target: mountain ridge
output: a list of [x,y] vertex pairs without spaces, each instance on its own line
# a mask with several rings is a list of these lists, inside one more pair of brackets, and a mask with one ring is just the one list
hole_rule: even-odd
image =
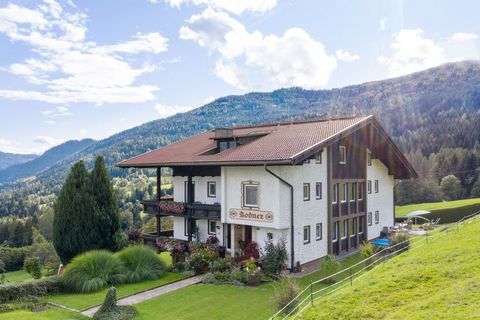
[[18,164],[24,163],[32,160],[39,156],[35,154],[23,154],[4,152],[0,151],[0,170],[2,170],[12,166]]

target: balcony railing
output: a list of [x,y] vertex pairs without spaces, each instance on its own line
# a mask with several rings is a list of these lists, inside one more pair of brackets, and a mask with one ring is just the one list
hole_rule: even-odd
[[[158,214],[166,216],[188,216],[190,213],[193,219],[201,219],[220,220],[221,210],[220,204],[206,204],[200,203],[186,204],[182,202],[177,202],[178,206],[172,201],[167,202],[172,202],[172,206],[166,205],[159,205],[160,203],[155,200],[148,200],[143,202],[145,212],[151,214]],[[176,208],[171,210],[167,208]],[[179,209],[183,207],[183,210]]]

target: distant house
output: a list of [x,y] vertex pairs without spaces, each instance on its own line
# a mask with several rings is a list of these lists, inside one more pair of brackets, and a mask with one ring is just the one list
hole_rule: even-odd
[[160,179],[160,167],[172,167],[174,191],[173,202],[159,205],[159,199],[144,202],[145,211],[163,216],[173,216],[175,238],[191,240],[196,229],[202,241],[214,234],[233,256],[239,253],[239,241],[255,241],[261,246],[269,239],[275,241],[284,236],[287,242],[290,268],[298,261],[303,264],[330,254],[339,255],[356,249],[362,241],[377,238],[384,227],[394,225],[394,179],[408,179],[416,176],[416,172],[373,116],[355,116],[338,118],[217,129],[199,134],[181,141],[119,163],[118,167],[157,168],[157,178]]

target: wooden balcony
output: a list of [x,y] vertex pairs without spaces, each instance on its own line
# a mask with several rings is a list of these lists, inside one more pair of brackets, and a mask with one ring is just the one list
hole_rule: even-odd
[[221,208],[220,204],[205,204],[201,203],[185,204],[185,210],[180,213],[176,212],[172,212],[160,210],[159,206],[159,202],[155,200],[149,200],[147,201],[143,201],[144,211],[149,214],[158,214],[164,216],[188,216],[189,214],[195,219],[199,219],[220,220],[221,214]]

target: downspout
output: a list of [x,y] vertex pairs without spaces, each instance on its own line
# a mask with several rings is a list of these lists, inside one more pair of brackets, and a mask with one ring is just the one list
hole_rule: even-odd
[[291,263],[290,272],[293,272],[295,267],[295,262],[294,241],[294,189],[292,185],[282,178],[273,172],[268,168],[267,169],[267,164],[264,164],[264,167],[265,171],[272,175],[284,184],[287,185],[290,189],[291,199],[290,208],[290,212],[291,216],[290,223],[291,238],[290,245],[291,254],[290,255],[291,259]]

